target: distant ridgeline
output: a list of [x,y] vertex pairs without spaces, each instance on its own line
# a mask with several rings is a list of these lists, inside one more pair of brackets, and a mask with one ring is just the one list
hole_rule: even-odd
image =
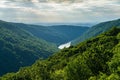
[[54,44],[59,45],[70,41],[80,36],[90,28],[85,26],[80,26],[66,25],[57,25],[53,26],[55,25],[51,26],[47,26],[33,25],[18,23],[13,23],[13,25],[15,25],[27,31],[33,35],[41,39],[43,39],[49,42],[56,43]]
[[120,19],[118,19],[116,20],[104,22],[98,24],[93,26],[94,27],[89,28],[89,30],[88,30],[82,35],[76,39],[72,41],[72,45],[78,44],[78,43],[89,39],[90,38],[94,37],[112,28],[113,27],[120,27]]
[[70,48],[66,48],[58,52],[52,56],[45,60],[39,60],[31,66],[23,68],[22,68],[16,73],[9,73],[1,77],[0,80],[120,80],[120,29],[118,28],[112,28],[112,29],[96,37],[85,41],[75,46],[71,46]]

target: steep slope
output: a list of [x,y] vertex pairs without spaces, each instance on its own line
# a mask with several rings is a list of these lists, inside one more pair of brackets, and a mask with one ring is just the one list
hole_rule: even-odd
[[31,25],[19,23],[14,23],[12,24],[20,27],[24,29],[25,30],[26,30],[31,33],[35,36],[39,38],[41,38],[47,41],[54,43],[58,45],[68,42],[78,37],[79,36],[80,36],[89,29],[89,27],[81,26],[77,26],[67,25],[63,25],[49,26],[45,26],[35,25]]
[[34,36],[31,35],[31,34],[24,30],[14,25],[13,25],[10,23],[2,21],[0,21],[0,75],[4,74],[4,73],[16,71],[21,67],[23,66],[27,66],[33,64],[35,60],[39,59],[40,58],[46,58],[51,55],[52,55],[52,53],[57,51],[57,47],[56,45],[45,41],[46,40],[39,39]]
[[109,21],[100,23],[92,27],[82,35],[78,38],[72,41],[72,44],[78,44],[78,43],[88,39],[92,37],[94,37],[100,34],[101,33],[102,33],[110,29],[112,28],[110,27],[120,27],[120,19],[116,19],[118,20]]
[[88,27],[83,26],[79,26],[65,25],[58,25],[54,26],[51,26],[49,27],[55,30],[59,33],[61,33],[65,36],[61,37],[64,39],[66,38],[67,39],[63,41],[65,42],[63,43],[68,42],[78,37],[79,36],[80,36],[90,28]]
[[120,78],[120,74],[119,76],[120,70],[120,48],[120,29],[116,28],[114,28],[109,31],[94,38],[81,43],[74,47],[74,46],[69,47],[71,48],[65,49],[50,57],[46,60],[39,61],[39,59],[36,63],[29,67],[23,68],[22,68],[16,73],[11,73],[7,74],[0,78],[2,80],[119,80]]

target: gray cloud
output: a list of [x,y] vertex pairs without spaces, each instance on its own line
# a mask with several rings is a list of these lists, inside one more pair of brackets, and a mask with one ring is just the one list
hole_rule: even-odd
[[33,22],[31,23],[38,22],[89,22],[100,21],[107,20],[111,19],[118,18],[120,17],[120,0],[4,0],[0,2],[0,15],[1,19],[9,21],[27,22],[28,23]]

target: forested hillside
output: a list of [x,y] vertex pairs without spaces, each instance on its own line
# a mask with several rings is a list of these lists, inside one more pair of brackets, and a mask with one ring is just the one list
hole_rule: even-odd
[[116,19],[118,20],[114,20],[100,23],[91,27],[92,28],[88,28],[90,29],[88,30],[82,35],[76,39],[72,41],[73,46],[74,44],[78,44],[78,43],[89,39],[90,38],[94,37],[112,28],[113,27],[117,27],[115,26],[120,27],[120,19]]
[[22,68],[16,73],[9,73],[5,75],[0,78],[2,80],[119,80],[120,78],[120,38],[120,29],[116,28],[112,28],[111,30],[96,37],[83,42],[75,46],[71,46],[70,48],[62,50],[45,60],[39,61],[41,60],[36,61],[36,63],[31,66],[23,68]]
[[57,51],[57,46],[55,44],[47,42],[46,41],[41,39],[34,36],[28,32],[20,28],[19,27],[7,22],[1,21],[0,22],[0,75],[2,75],[8,72],[10,72],[17,71],[20,67],[25,66],[27,66],[33,64],[35,60],[42,58],[42,59],[46,58],[51,55],[55,52]]
[[65,25],[57,25],[53,26],[55,25],[51,26],[47,26],[35,25],[24,24],[20,23],[13,23],[13,25],[19,26],[21,28],[31,33],[35,36],[39,38],[41,38],[49,42],[55,43],[55,44],[59,45],[70,41],[74,39],[75,39],[80,36],[90,28],[88,27],[83,26],[79,26]]

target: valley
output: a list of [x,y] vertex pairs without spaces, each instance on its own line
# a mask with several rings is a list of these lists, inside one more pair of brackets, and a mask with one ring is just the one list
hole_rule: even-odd
[[[0,65],[0,75],[2,75],[8,72],[16,72],[19,68],[27,66],[29,66],[35,62],[36,60],[41,59],[45,59],[47,58],[56,52],[59,51],[58,46],[63,43],[65,43],[68,41],[72,40],[77,37],[81,35],[90,28],[88,27],[75,26],[69,25],[71,26],[66,25],[48,26],[32,25],[20,23],[15,23],[3,21],[0,21]],[[63,46],[62,50],[64,48]],[[6,61],[5,62],[5,63],[2,62]],[[69,36],[70,35],[72,36]],[[7,66],[8,65],[10,66]]]
[[120,63],[119,65],[120,53],[119,55],[120,51],[120,29],[114,27],[108,31],[94,38],[92,38],[79,44],[75,46],[71,46],[70,48],[66,48],[58,52],[45,60],[38,60],[31,66],[22,68],[16,73],[9,73],[1,77],[0,80],[62,80],[60,79],[65,80],[112,80],[114,79],[119,80],[120,78],[119,73],[119,69]]
[[120,0],[0,0],[0,80],[120,80]]

